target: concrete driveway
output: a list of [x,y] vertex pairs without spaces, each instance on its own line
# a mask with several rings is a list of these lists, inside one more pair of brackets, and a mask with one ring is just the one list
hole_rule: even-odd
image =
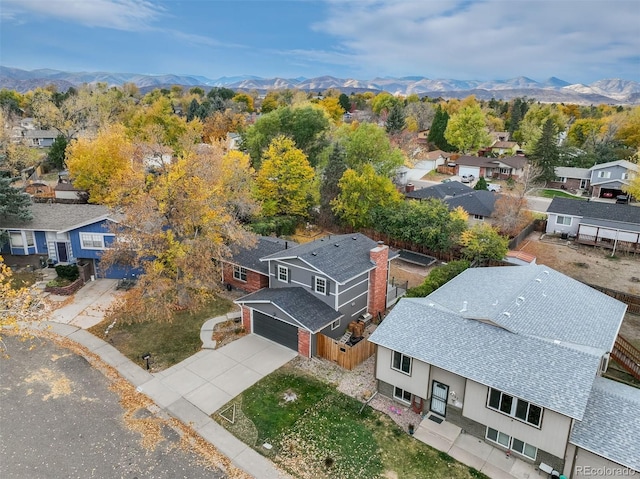
[[152,374],[155,378],[139,386],[139,390],[153,397],[157,404],[170,410],[174,407],[179,407],[179,400],[183,398],[209,416],[226,403],[264,377],[282,366],[297,356],[297,352],[256,335],[250,334],[216,350],[203,350],[176,365],[161,372]]

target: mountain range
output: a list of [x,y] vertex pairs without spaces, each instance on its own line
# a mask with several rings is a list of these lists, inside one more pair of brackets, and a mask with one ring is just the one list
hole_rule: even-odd
[[134,83],[143,91],[174,85],[200,86],[205,89],[221,86],[236,90],[252,90],[265,91],[277,89],[297,89],[313,91],[322,91],[333,87],[346,93],[368,91],[378,92],[382,91],[402,95],[416,94],[423,96],[449,98],[463,98],[472,94],[481,99],[488,100],[492,98],[504,100],[525,96],[543,102],[561,102],[581,104],[640,104],[640,82],[620,79],[603,79],[590,84],[575,84],[553,77],[541,82],[525,77],[519,77],[507,80],[481,81],[471,80],[435,79],[419,76],[395,78],[386,77],[367,80],[345,79],[328,76],[309,78],[264,78],[246,75],[213,79],[202,76],[170,74],[164,75],[151,75],[132,73],[90,72],[69,72],[49,69],[27,70],[0,66],[0,87],[24,92],[53,83],[60,91],[86,83],[104,82],[111,86],[126,83]]

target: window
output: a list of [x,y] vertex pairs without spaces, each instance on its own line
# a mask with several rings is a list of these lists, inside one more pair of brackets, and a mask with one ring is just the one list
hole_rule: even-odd
[[327,281],[325,278],[315,277],[314,284],[314,289],[316,293],[326,295],[327,293]]
[[556,177],[554,180],[554,182],[566,183],[566,177]]
[[11,247],[16,248],[20,248],[31,247],[35,246],[34,235],[32,231],[14,231],[9,233]]
[[234,279],[245,282],[247,281],[247,272],[246,268],[240,266],[234,265],[233,270],[233,275]]
[[411,364],[412,358],[396,351],[394,351],[393,354],[392,369],[402,372],[406,374],[411,374]]
[[487,403],[487,407],[516,418],[533,426],[539,427],[541,423],[542,412],[542,408],[521,399],[516,398],[500,391],[496,389],[490,388],[489,395]]
[[609,171],[598,171],[598,173],[597,177],[600,178],[610,178],[611,174],[611,172]]
[[410,403],[411,401],[411,393],[398,387],[394,387],[394,398],[399,400],[403,402]]
[[277,276],[278,280],[289,283],[289,269],[286,267],[279,265],[277,267]]
[[100,234],[84,233],[80,233],[80,238],[81,244],[83,249],[105,249],[104,239],[104,235]]
[[622,179],[625,180],[629,179],[629,174],[628,172],[624,172],[623,174],[622,172]]
[[509,175],[511,174],[512,169],[510,168],[500,168],[500,174]]
[[571,226],[572,221],[572,217],[558,215],[556,218],[556,224],[560,225]]
[[331,330],[334,330],[339,328],[340,326],[340,319],[338,319],[331,323]]
[[503,433],[492,428],[488,427],[486,433],[486,438],[490,441],[498,444],[519,454],[535,461],[537,456],[537,448],[518,439]]
[[483,221],[484,220],[484,216],[480,215],[474,214],[474,219],[479,221]]
[[581,179],[580,182],[580,189],[585,189],[587,184],[587,181],[589,181],[585,179]]

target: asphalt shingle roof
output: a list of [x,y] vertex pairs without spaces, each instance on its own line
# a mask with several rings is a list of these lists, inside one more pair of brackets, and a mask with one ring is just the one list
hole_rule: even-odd
[[485,217],[489,217],[493,214],[495,201],[496,201],[497,197],[496,193],[485,190],[472,190],[468,193],[460,196],[451,197],[444,200],[451,210],[460,206],[468,213],[472,215],[479,215]]
[[449,182],[443,183],[412,191],[405,194],[406,198],[417,199],[430,199],[428,198],[442,199],[453,196],[461,195],[473,191],[473,189],[466,185],[457,181],[451,181]]
[[[600,362],[600,356],[541,339],[512,333],[506,330],[479,321],[462,318],[457,314],[439,308],[427,298],[402,298],[369,338],[371,342],[392,350],[398,351],[424,362],[532,402],[538,405],[577,419],[581,419],[587,404],[592,383]],[[528,268],[514,266],[501,269]]]
[[463,317],[474,319],[487,319],[512,332],[594,348],[602,352],[610,352],[627,308],[625,304],[544,265],[531,265],[518,267],[470,268],[428,296],[429,300]]
[[279,238],[260,236],[253,247],[243,248],[233,255],[231,261],[235,264],[239,265],[251,270],[259,272],[268,276],[268,263],[259,261],[261,258],[297,246],[295,242],[283,240]]
[[[298,258],[320,271],[339,283],[343,283],[376,267],[370,258],[370,250],[378,246],[375,241],[359,233],[351,234],[330,236],[294,247],[262,258],[263,261],[291,258]],[[390,251],[389,259],[395,254]]]
[[606,220],[640,224],[640,207],[631,205],[594,201],[585,201],[567,198],[554,197],[547,210],[548,213],[552,213]]
[[640,468],[640,390],[599,376],[594,382],[593,388],[582,420],[575,423],[570,438],[570,442],[582,448],[639,472]]
[[286,288],[265,288],[238,299],[234,301],[239,304],[264,303],[271,303],[295,320],[302,326],[313,333],[317,332],[343,316],[340,312],[335,310],[302,287],[288,287]]
[[590,177],[591,170],[587,168],[567,167],[555,167],[555,173],[557,177],[589,179]]
[[22,221],[13,216],[0,217],[0,229],[17,229],[39,231],[67,231],[79,225],[89,224],[92,220],[99,221],[111,216],[108,208],[100,205],[79,204],[41,203],[35,203],[31,205],[31,211],[33,215],[33,219],[29,221]]

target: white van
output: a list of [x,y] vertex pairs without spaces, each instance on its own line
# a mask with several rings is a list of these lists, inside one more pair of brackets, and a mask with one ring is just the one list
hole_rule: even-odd
[[501,186],[501,185],[493,183],[487,183],[487,188],[489,191],[496,192],[500,192]]

